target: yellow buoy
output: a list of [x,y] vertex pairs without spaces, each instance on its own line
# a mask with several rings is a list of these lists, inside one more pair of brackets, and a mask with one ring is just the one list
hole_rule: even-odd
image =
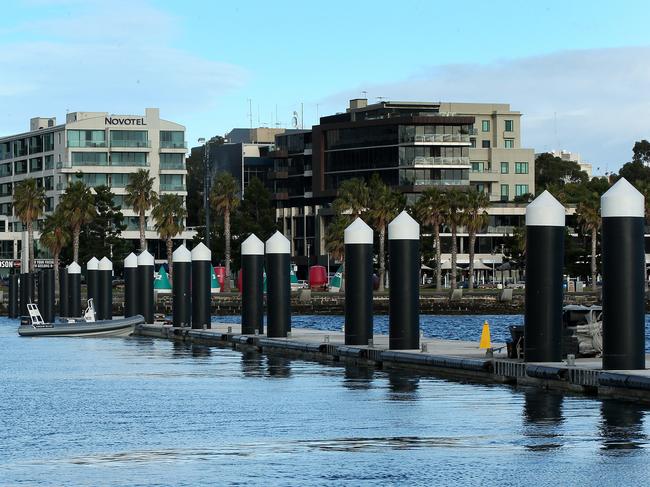
[[491,348],[491,339],[489,326],[487,321],[485,321],[483,325],[482,332],[480,340],[479,348],[482,349],[487,349]]

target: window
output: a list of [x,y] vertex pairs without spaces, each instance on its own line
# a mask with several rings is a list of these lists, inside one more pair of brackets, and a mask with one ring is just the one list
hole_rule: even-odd
[[514,139],[504,139],[504,146],[506,149],[510,149],[514,148]]
[[173,169],[181,170],[185,168],[184,154],[178,153],[160,153],[160,170],[170,169],[175,170]]
[[473,161],[471,162],[472,168],[472,172],[484,172],[485,168],[485,162],[483,161]]
[[529,193],[527,184],[516,184],[515,187],[515,196],[522,196]]
[[50,132],[43,135],[43,152],[55,150],[54,149],[54,134]]
[[518,174],[528,174],[529,172],[528,166],[528,162],[515,162],[515,173]]
[[147,166],[147,154],[144,152],[112,152],[110,156],[111,166]]
[[129,174],[125,174],[119,173],[117,174],[112,174],[111,177],[111,187],[120,188],[125,188],[129,181]]
[[482,131],[485,132],[489,132],[490,130],[490,121],[488,120],[483,120],[482,123]]
[[39,135],[30,137],[29,142],[29,150],[30,154],[34,154],[38,153],[43,152],[43,140],[42,136]]
[[27,164],[27,160],[24,160],[20,161],[15,161],[14,164],[14,174],[18,175],[19,174],[26,174],[28,165]]
[[83,173],[81,180],[88,186],[93,187],[103,185],[107,185],[108,181],[108,175],[99,173]]
[[160,148],[185,148],[184,133],[183,131],[160,131]]
[[19,140],[15,140],[13,144],[14,146],[14,157],[17,157],[26,156],[28,151],[28,139],[21,139]]
[[29,169],[30,173],[33,172],[42,171],[43,169],[43,158],[41,157],[35,157],[37,158],[32,158],[29,160],[29,164],[30,168]]
[[110,133],[110,142],[112,147],[149,147],[148,132],[145,131],[112,130]]
[[3,159],[7,159],[12,157],[11,142],[3,142],[5,143],[0,143],[0,160]]
[[160,176],[160,191],[184,191],[185,189],[182,175],[173,175],[165,174]]
[[67,141],[68,147],[106,147],[105,133],[103,130],[67,130]]
[[46,190],[53,190],[54,188],[54,176],[46,176],[44,179],[44,186]]
[[505,131],[508,132],[512,132],[513,130],[513,120],[505,120]]
[[488,140],[482,140],[482,148],[490,148],[490,141]]
[[500,187],[500,197],[501,201],[508,201],[509,197],[509,186],[506,184],[502,184]]
[[9,161],[9,163],[6,163],[0,164],[0,177],[7,176],[11,176],[12,174],[12,165]]
[[45,201],[45,210],[46,212],[50,212],[54,210],[54,198],[52,197],[47,197]]
[[476,138],[472,138],[474,137],[470,138],[470,147],[475,148],[476,148]]
[[103,166],[107,165],[107,152],[71,152],[72,166]]
[[500,165],[500,170],[501,174],[508,174],[509,172],[509,163],[507,162],[501,162]]
[[53,169],[54,165],[54,160],[53,155],[48,155],[44,157],[44,168],[45,170],[49,170]]
[[485,183],[476,183],[475,186],[475,190],[480,193],[486,193],[486,187]]

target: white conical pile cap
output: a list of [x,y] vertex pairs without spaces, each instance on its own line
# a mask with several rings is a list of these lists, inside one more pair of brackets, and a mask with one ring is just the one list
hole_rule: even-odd
[[136,268],[137,266],[137,257],[135,253],[131,252],[124,260],[124,268]]
[[201,242],[193,248],[191,252],[191,257],[192,261],[211,261],[211,250],[203,243]]
[[75,261],[68,266],[68,274],[80,274],[81,272],[81,267]]
[[606,192],[601,196],[601,217],[644,217],[645,213],[645,205],[644,196],[631,184],[625,178],[621,178]]
[[173,262],[191,262],[191,252],[182,244],[172,253]]
[[281,232],[277,231],[265,242],[265,249],[267,254],[290,254],[290,242]]
[[146,249],[139,254],[137,258],[137,262],[138,266],[154,266],[154,258]]
[[263,243],[255,234],[251,234],[248,238],[244,240],[241,245],[241,255],[264,255],[265,248]]
[[563,205],[546,190],[526,207],[525,226],[565,226],[565,209]]
[[103,257],[99,262],[98,266],[98,270],[102,271],[103,270],[111,270],[113,269],[113,265],[111,261],[106,257]]
[[419,240],[420,236],[420,226],[418,222],[409,215],[407,211],[402,211],[398,216],[389,223],[388,228],[388,236],[389,240]]
[[373,244],[373,231],[361,218],[357,218],[354,222],[349,225],[344,231],[344,244]]
[[87,270],[98,270],[98,267],[99,261],[96,257],[92,257],[87,263]]

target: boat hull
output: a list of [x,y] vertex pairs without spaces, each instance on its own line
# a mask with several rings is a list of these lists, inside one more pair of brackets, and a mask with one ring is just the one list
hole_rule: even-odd
[[135,325],[144,323],[144,318],[138,314],[137,316],[112,320],[106,320],[89,323],[82,322],[68,323],[55,323],[50,326],[38,327],[36,328],[30,325],[21,325],[18,329],[18,334],[21,336],[33,337],[40,336],[59,337],[63,336],[70,337],[123,337],[132,335]]

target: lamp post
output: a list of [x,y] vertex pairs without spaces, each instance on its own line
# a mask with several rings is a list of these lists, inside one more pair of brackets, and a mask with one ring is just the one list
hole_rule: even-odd
[[210,248],[210,218],[209,195],[210,188],[209,165],[209,142],[204,138],[199,138],[198,143],[203,145],[204,150],[203,155],[204,183],[203,192],[203,200],[205,216],[205,243],[208,248]]

